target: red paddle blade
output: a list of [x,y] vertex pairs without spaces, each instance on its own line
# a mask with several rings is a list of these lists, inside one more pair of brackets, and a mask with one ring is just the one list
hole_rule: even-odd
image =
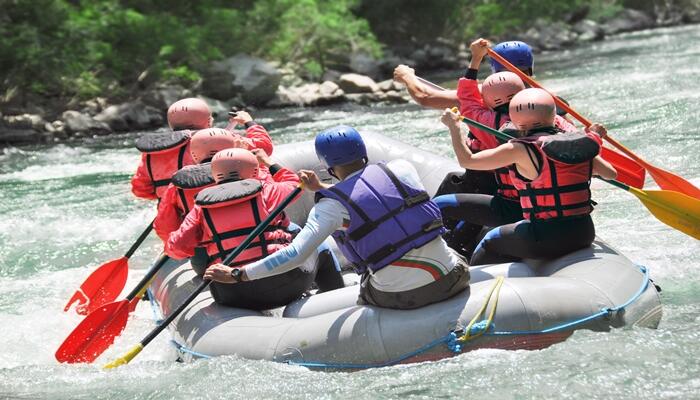
[[617,152],[602,146],[601,157],[613,165],[617,171],[617,180],[635,188],[642,189],[645,181],[645,169],[633,160]]
[[663,170],[652,166],[648,166],[649,173],[661,189],[678,192],[700,200],[700,190],[694,185],[683,178],[669,171]]
[[89,314],[70,334],[61,345],[54,355],[60,363],[91,363],[109,347],[125,328],[130,312],[130,303],[126,300],[109,303]]
[[102,265],[93,271],[71,298],[65,306],[64,311],[68,311],[73,303],[77,302],[76,312],[81,315],[87,315],[102,306],[113,301],[117,298],[124,288],[127,280],[128,272],[128,260],[125,256],[120,258],[110,261]]

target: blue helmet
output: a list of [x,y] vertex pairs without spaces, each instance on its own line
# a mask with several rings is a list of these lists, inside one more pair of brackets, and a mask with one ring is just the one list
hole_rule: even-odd
[[[493,47],[493,50],[515,66],[522,69],[534,67],[534,61],[532,49],[528,44],[520,41],[509,41],[500,43]],[[492,58],[490,59],[491,67],[493,72],[500,72],[506,70],[506,68]]]
[[362,138],[358,132],[353,127],[340,125],[323,131],[316,136],[315,141],[315,149],[320,161],[330,168],[339,165],[347,164],[360,159],[367,159],[367,154],[366,147]]

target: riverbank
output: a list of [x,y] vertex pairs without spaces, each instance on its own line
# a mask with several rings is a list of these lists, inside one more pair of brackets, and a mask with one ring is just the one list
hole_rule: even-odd
[[[434,42],[413,47],[397,46],[387,48],[381,61],[363,53],[350,54],[343,71],[327,69],[319,82],[309,82],[302,79],[295,65],[281,65],[243,54],[212,63],[202,74],[202,79],[191,87],[152,82],[147,73],[140,76],[129,91],[130,96],[117,98],[99,97],[90,100],[33,98],[9,91],[0,100],[0,146],[27,143],[57,142],[70,138],[155,129],[166,125],[165,113],[169,105],[181,97],[200,96],[211,106],[216,121],[224,121],[230,107],[271,108],[323,106],[347,102],[365,105],[380,103],[407,103],[411,100],[402,85],[391,80],[393,68],[399,64],[406,64],[415,68],[422,76],[439,76],[441,71],[458,69],[467,61],[468,53],[465,43],[458,45],[437,37]],[[575,12],[555,24],[536,20],[531,28],[513,37],[530,43],[537,52],[567,49],[586,43],[602,40],[623,33],[659,27],[700,22],[700,13],[697,9],[679,10],[663,9],[653,18],[644,12],[630,9],[623,9],[611,17],[604,18],[597,22],[587,18],[588,10]],[[510,37],[496,37],[494,41],[513,39]]]

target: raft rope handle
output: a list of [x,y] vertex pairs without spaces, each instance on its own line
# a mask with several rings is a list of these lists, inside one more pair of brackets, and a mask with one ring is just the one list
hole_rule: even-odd
[[[457,337],[454,331],[449,334],[433,341],[420,348],[402,355],[396,359],[381,363],[373,364],[328,363],[308,361],[299,361],[287,360],[286,364],[300,366],[308,368],[325,369],[364,369],[385,367],[394,365],[411,358],[419,355],[440,345],[446,344],[448,348],[454,351],[452,344],[455,344]],[[601,311],[590,316],[537,331],[515,331],[493,332],[485,333],[486,336],[501,335],[542,334],[556,331],[571,327],[605,315],[609,315],[613,312],[622,310],[637,300],[644,292],[649,284],[649,270],[644,266],[638,264],[636,265],[643,274],[643,280],[641,285],[637,292],[621,305],[609,308],[603,308]],[[175,346],[178,351],[191,354],[198,357],[207,359],[212,358],[212,356],[196,352],[179,343],[172,339],[170,343]],[[158,307],[157,303],[154,299],[151,303],[153,307]]]
[[[475,315],[464,330],[464,334],[455,340],[463,343],[467,341],[478,337],[484,334],[489,328],[492,325],[499,298],[500,290],[505,279],[503,276],[498,276],[491,288],[488,294],[485,298],[481,308]],[[489,304],[494,293],[495,290],[495,298],[490,312],[483,326],[474,327],[477,321],[485,312]],[[479,328],[478,332],[472,336],[472,328]]]

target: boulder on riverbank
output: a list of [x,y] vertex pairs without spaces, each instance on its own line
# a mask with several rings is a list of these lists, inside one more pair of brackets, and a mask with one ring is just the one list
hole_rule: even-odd
[[[409,101],[410,97],[402,90],[404,86],[389,79],[378,84],[369,77],[357,74],[345,74],[338,78],[338,82],[328,81],[321,83],[308,83],[300,86],[290,87],[279,86],[276,98],[267,105],[273,107],[302,106],[319,106],[345,102],[352,102],[360,104],[369,104],[381,102],[402,103]],[[343,90],[343,84],[349,91]]]
[[51,135],[46,133],[45,130],[47,123],[42,116],[35,114],[22,114],[20,115],[0,116],[0,145],[42,142],[50,139]]
[[274,98],[282,77],[281,73],[271,64],[261,59],[243,54],[239,54],[224,60],[216,62],[203,74],[202,89],[204,95],[219,100],[258,106],[266,104]]
[[118,131],[130,131],[150,129],[163,126],[165,122],[163,115],[163,111],[147,105],[140,100],[125,103],[118,105],[107,106],[102,112],[95,116],[94,120],[107,126],[109,130]]
[[280,87],[274,100],[269,105],[274,107],[297,106],[314,106],[334,104],[344,101],[345,92],[335,83],[330,81],[326,81],[321,84],[317,83],[309,83],[294,87]]
[[375,81],[370,77],[354,73],[342,74],[337,83],[340,88],[346,93],[350,94],[363,93],[372,93],[379,90]]
[[73,110],[69,110],[62,113],[61,118],[64,124],[64,129],[67,134],[78,135],[87,133],[100,135],[109,133],[112,131],[107,123],[93,118],[89,115]]
[[655,20],[642,11],[631,9],[623,9],[612,17],[604,21],[601,26],[607,36],[608,35],[651,28],[655,26]]

